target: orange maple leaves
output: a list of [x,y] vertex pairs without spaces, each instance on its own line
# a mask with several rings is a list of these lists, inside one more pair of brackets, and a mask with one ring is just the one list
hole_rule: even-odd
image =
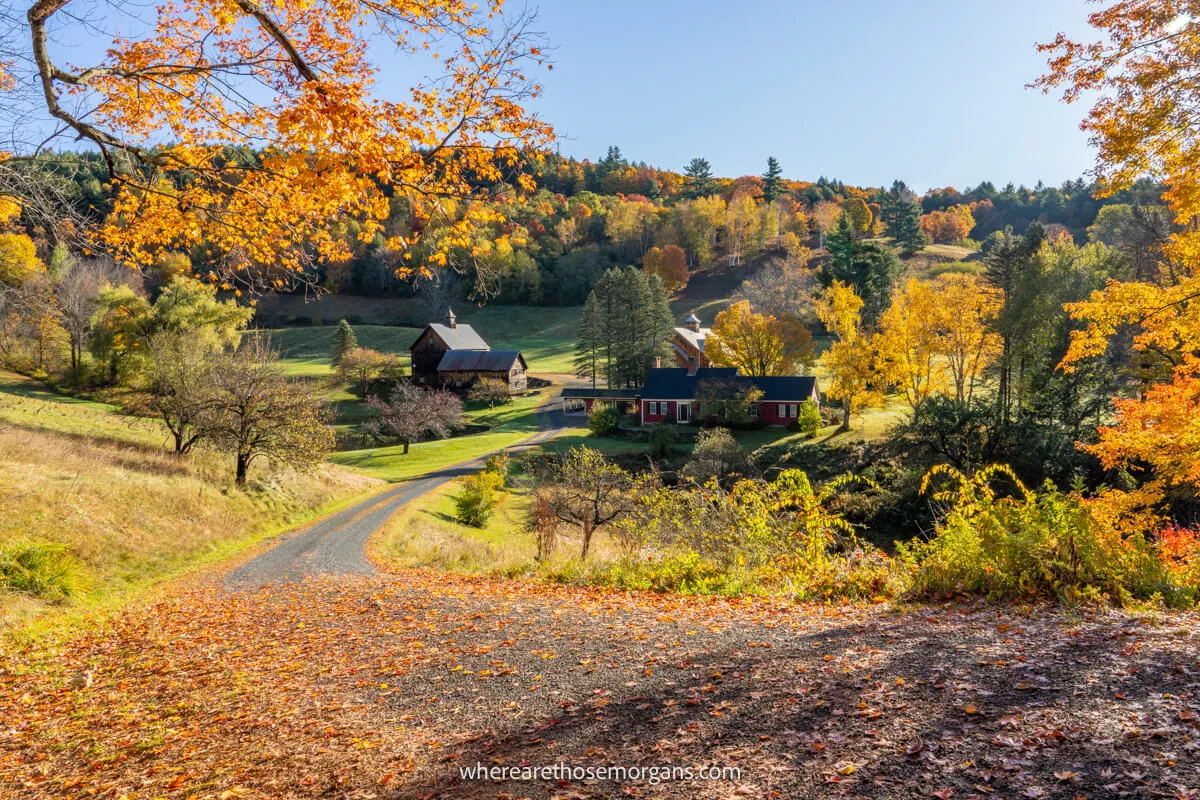
[[[104,231],[105,241],[131,263],[148,263],[164,250],[207,245],[232,276],[244,278],[264,268],[270,281],[281,281],[317,262],[349,258],[355,245],[385,234],[395,249],[406,250],[421,234],[414,221],[443,213],[446,198],[471,198],[479,187],[507,181],[522,183],[516,175],[519,152],[548,143],[552,129],[523,106],[541,90],[527,72],[545,61],[529,14],[501,16],[499,0],[479,10],[465,0],[361,2],[354,0],[255,3],[250,0],[181,0],[158,6],[151,32],[135,39],[117,39],[97,66],[69,71],[45,58],[38,66],[53,92],[68,91],[89,113],[58,115],[109,156],[118,189],[114,212]],[[382,40],[423,61],[432,74],[402,94],[387,86],[372,56]],[[444,246],[464,243],[477,225],[471,214],[450,216]],[[354,235],[340,235],[332,230],[336,221],[353,223]],[[62,4],[42,2],[43,24]]]
[[1116,401],[1116,421],[1100,429],[1100,442],[1089,449],[1107,466],[1149,469],[1149,482],[1138,494],[1138,500],[1156,504],[1169,492],[1182,490],[1194,497],[1200,486],[1200,304],[1200,233],[1192,223],[1200,214],[1200,142],[1196,136],[1195,116],[1200,107],[1200,77],[1193,68],[1200,49],[1200,28],[1191,17],[1195,4],[1179,0],[1121,0],[1090,16],[1088,21],[1108,38],[1106,42],[1078,43],[1062,35],[1039,49],[1051,54],[1048,73],[1034,84],[1047,91],[1061,87],[1065,101],[1072,102],[1095,90],[1101,93],[1082,125],[1099,149],[1097,174],[1107,195],[1147,175],[1165,180],[1168,190],[1164,196],[1186,230],[1174,236],[1164,255],[1171,264],[1160,283],[1111,281],[1106,288],[1069,311],[1087,327],[1074,335],[1064,366],[1069,371],[1080,359],[1102,354],[1113,337],[1131,329],[1134,348],[1165,367],[1169,381],[1144,387],[1139,399]]

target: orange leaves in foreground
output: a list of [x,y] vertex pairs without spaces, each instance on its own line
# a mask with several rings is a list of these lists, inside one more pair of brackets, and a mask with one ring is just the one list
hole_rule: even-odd
[[1069,370],[1081,359],[1102,354],[1114,337],[1132,330],[1134,348],[1170,373],[1166,382],[1144,387],[1140,399],[1116,401],[1117,420],[1102,429],[1100,442],[1090,449],[1109,467],[1149,468],[1148,482],[1137,498],[1153,506],[1170,496],[1195,496],[1200,490],[1200,313],[1200,230],[1193,222],[1200,214],[1200,139],[1195,135],[1200,104],[1200,75],[1194,67],[1200,47],[1200,27],[1193,18],[1196,4],[1185,0],[1120,0],[1090,15],[1089,22],[1106,40],[1078,43],[1062,34],[1039,49],[1050,54],[1049,72],[1035,84],[1045,90],[1060,89],[1069,103],[1095,92],[1100,94],[1082,125],[1099,149],[1097,172],[1104,193],[1110,194],[1146,176],[1164,180],[1169,188],[1164,196],[1186,230],[1174,235],[1164,254],[1169,266],[1161,283],[1113,281],[1088,301],[1069,308],[1073,316],[1087,325],[1075,334],[1063,367]]
[[[1163,614],[1153,624],[1085,607],[1063,617],[1047,610],[1018,615],[992,605],[912,608],[800,605],[764,598],[733,600],[624,593],[410,570],[399,575],[315,581],[249,594],[193,591],[120,615],[41,661],[17,652],[0,664],[0,794],[34,800],[82,800],[89,797],[176,798],[424,797],[475,800],[498,797],[825,797],[833,787],[862,796],[1051,796],[1059,780],[1090,796],[1140,792],[1168,795],[1178,788],[1200,736],[1200,723],[1189,705],[1199,665],[1193,615]],[[708,780],[511,782],[460,779],[459,768],[477,764],[737,768],[741,773]],[[89,667],[95,674],[90,689],[67,690],[69,675]]]
[[[129,262],[152,263],[163,250],[182,250],[205,241],[234,276],[270,264],[285,274],[304,270],[314,262],[346,259],[355,244],[390,234],[397,249],[409,248],[420,232],[385,226],[392,219],[440,215],[446,198],[471,198],[475,186],[520,180],[515,174],[520,151],[547,143],[552,130],[522,105],[541,91],[527,71],[544,63],[530,13],[499,16],[500,0],[478,9],[466,0],[360,2],[356,0],[251,3],[240,0],[180,0],[159,5],[146,35],[113,41],[100,62],[86,69],[68,70],[35,47],[33,55],[48,91],[49,110],[106,153],[118,190],[114,212],[104,231],[105,240]],[[403,91],[369,59],[368,40],[381,47],[389,39],[402,52],[433,61],[428,78]],[[72,19],[55,19],[65,2],[39,2],[31,16],[35,44],[51,23],[83,37],[99,35]],[[334,235],[331,222],[353,223],[353,235]],[[64,93],[72,97],[70,112],[53,98]],[[466,240],[464,232],[446,246]]]

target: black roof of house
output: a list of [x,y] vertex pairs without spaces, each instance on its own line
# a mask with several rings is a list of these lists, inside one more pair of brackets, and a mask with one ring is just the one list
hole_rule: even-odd
[[561,395],[562,399],[597,399],[601,400],[608,399],[635,400],[639,398],[642,389],[636,388],[609,388],[569,387],[562,390]]
[[641,393],[642,400],[681,400],[694,398],[700,382],[718,380],[756,386],[763,391],[762,402],[801,401],[811,397],[815,387],[815,378],[811,376],[744,376],[739,374],[736,368],[709,368],[696,369],[695,374],[689,374],[687,368],[660,368],[650,370]]
[[440,360],[437,368],[438,372],[461,371],[483,371],[508,372],[518,360],[522,367],[528,369],[521,353],[515,350],[491,350],[453,349],[445,352]]

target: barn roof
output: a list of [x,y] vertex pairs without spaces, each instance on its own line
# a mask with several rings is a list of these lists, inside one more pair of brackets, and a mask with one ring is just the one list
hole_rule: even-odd
[[439,372],[474,371],[483,371],[508,372],[518,360],[523,369],[528,367],[521,353],[515,350],[497,350],[453,349],[447,351],[442,357],[437,368]]
[[675,327],[674,330],[677,335],[690,344],[698,351],[702,353],[704,352],[706,340],[710,337],[712,333],[711,328],[700,328],[699,331],[694,331],[686,327]]
[[810,398],[815,386],[815,378],[811,376],[740,376],[736,368],[710,368],[697,369],[695,374],[690,374],[686,368],[667,368],[651,369],[641,394],[643,400],[681,400],[694,398],[700,382],[714,380],[727,381],[756,386],[763,391],[762,402],[776,402],[783,401],[798,402]]
[[444,342],[449,350],[463,350],[486,351],[490,349],[489,345],[470,325],[458,324],[453,328],[440,323],[430,323],[425,330],[430,330]]

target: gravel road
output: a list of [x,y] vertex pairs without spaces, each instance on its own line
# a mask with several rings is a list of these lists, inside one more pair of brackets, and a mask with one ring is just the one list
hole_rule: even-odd
[[[479,470],[487,460],[484,456],[404,483],[372,496],[334,515],[292,532],[273,547],[232,571],[225,578],[225,585],[232,589],[253,590],[268,584],[297,583],[308,577],[320,575],[373,575],[376,571],[365,555],[366,542],[404,505],[460,476]],[[574,423],[548,404],[538,412],[539,431],[507,450],[514,452],[543,443]]]

